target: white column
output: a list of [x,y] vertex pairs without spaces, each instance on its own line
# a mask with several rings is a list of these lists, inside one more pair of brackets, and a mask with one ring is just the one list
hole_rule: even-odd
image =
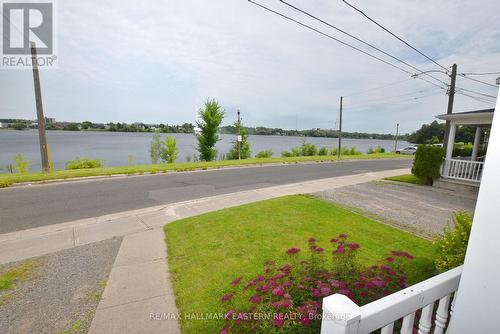
[[477,159],[479,148],[481,137],[481,131],[482,131],[481,127],[477,127],[476,129],[474,141],[473,146],[472,156],[471,160],[474,161],[478,160]]
[[[500,114],[494,115],[488,151],[486,158],[470,237],[467,250],[462,276],[460,281],[453,313],[448,330],[448,334],[471,333],[498,333],[500,321],[499,313],[500,307],[500,287],[499,283],[500,269],[498,262],[500,255],[500,245],[498,241],[500,233],[499,214],[500,182]],[[500,97],[497,101],[496,110],[500,110]]]
[[450,125],[450,129],[449,133],[448,142],[446,150],[446,159],[451,159],[452,157],[453,150],[454,146],[456,131],[456,124],[452,122]]

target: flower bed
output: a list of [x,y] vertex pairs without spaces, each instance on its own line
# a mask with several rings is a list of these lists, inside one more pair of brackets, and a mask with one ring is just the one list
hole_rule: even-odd
[[243,277],[237,277],[231,282],[229,290],[221,297],[221,303],[227,308],[224,325],[220,333],[253,333],[257,332],[316,333],[321,327],[322,298],[337,293],[345,295],[359,305],[363,305],[395,292],[408,286],[407,277],[403,270],[402,262],[413,259],[409,253],[401,251],[392,251],[390,255],[378,263],[368,267],[361,266],[357,260],[357,253],[360,247],[358,243],[348,242],[347,234],[341,234],[337,237],[330,240],[330,251],[317,245],[316,239],[311,237],[308,241],[307,257],[303,259],[299,256],[302,252],[299,248],[293,247],[286,250],[289,257],[288,263],[279,264],[270,260],[266,261],[262,273],[247,282],[243,282]]

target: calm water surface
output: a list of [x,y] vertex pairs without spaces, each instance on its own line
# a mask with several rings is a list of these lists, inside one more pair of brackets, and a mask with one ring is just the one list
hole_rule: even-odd
[[[135,164],[144,164],[151,163],[148,150],[153,133],[83,132],[55,131],[47,131],[47,139],[51,149],[53,162],[56,169],[64,169],[66,162],[77,157],[86,157],[104,160],[106,166],[128,165],[128,154],[133,155]],[[12,162],[16,153],[23,153],[31,162],[31,171],[37,171],[41,169],[38,136],[37,130],[20,131],[5,130],[0,130],[0,167],[4,169],[0,173],[5,171],[5,165]],[[331,138],[321,138],[273,136],[249,136],[253,155],[263,150],[271,149],[275,156],[280,156],[281,152],[301,145],[304,138],[309,142],[314,144],[319,148],[323,147],[332,148],[337,146],[337,139]],[[343,146],[356,146],[361,152],[367,152],[370,147],[380,146],[389,151],[394,150],[394,140],[346,139],[342,139]],[[180,153],[179,161],[186,161],[187,156],[198,154],[196,150],[196,137],[192,134],[168,134],[176,137]],[[230,149],[235,136],[231,135],[220,135],[221,140],[216,144],[220,154],[227,153]],[[402,147],[409,143],[400,140],[398,147]]]

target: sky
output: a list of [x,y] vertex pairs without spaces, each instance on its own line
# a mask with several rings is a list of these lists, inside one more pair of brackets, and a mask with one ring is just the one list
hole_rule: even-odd
[[[435,115],[445,113],[448,99],[445,91],[327,38],[270,13],[244,0],[181,0],[145,1],[66,0],[57,2],[57,41],[58,69],[40,71],[45,115],[61,121],[128,122],[176,124],[196,122],[196,112],[207,98],[215,98],[226,112],[225,124],[232,124],[240,107],[244,125],[293,129],[338,128],[339,96],[344,96],[343,130],[353,132],[393,133],[398,122],[402,133],[412,132],[424,123],[432,122]],[[459,72],[500,72],[500,4],[499,0],[398,0],[350,1],[353,4],[446,68],[457,62]],[[288,0],[293,4],[339,27],[424,71],[441,70],[438,66],[416,53],[339,0]],[[0,70],[0,118],[19,118],[32,119],[36,117],[32,72],[25,70]],[[394,61],[342,34],[289,8],[278,0],[260,0],[261,3],[387,60]],[[456,94],[454,112],[490,108],[495,105]],[[458,76],[457,87],[496,97],[499,90]],[[494,84],[497,75],[472,77]],[[432,72],[433,77],[450,81],[444,73]],[[412,73],[417,72],[403,64],[397,64]]]

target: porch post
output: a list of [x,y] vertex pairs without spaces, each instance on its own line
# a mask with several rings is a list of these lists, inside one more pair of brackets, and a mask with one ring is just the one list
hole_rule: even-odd
[[481,139],[481,131],[482,131],[481,127],[477,127],[476,129],[474,141],[473,145],[473,149],[472,154],[471,161],[476,161],[477,159],[479,148],[480,143]]
[[452,158],[452,155],[454,146],[456,130],[456,125],[453,121],[450,125],[450,128],[448,140],[446,150],[446,158],[447,160]]
[[[497,262],[500,257],[500,246],[498,240],[500,233],[500,225],[498,219],[500,191],[500,115],[494,115],[489,144],[489,149],[486,156],[480,188],[462,274],[456,298],[455,306],[448,330],[448,334],[475,333],[497,333],[499,328],[500,288],[498,282],[500,275],[500,267]],[[496,105],[496,110],[500,110],[500,95]]]

